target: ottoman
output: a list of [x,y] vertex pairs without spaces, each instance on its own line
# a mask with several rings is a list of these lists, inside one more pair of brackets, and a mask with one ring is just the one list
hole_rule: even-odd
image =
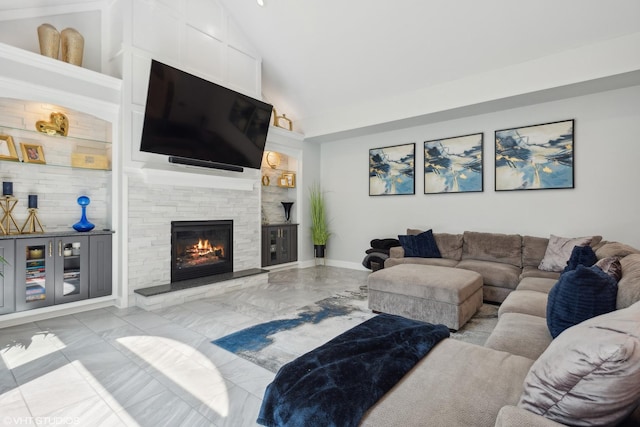
[[483,303],[482,276],[476,272],[449,267],[411,264],[400,264],[371,273],[368,277],[368,307],[374,311],[397,315],[430,323],[438,323],[446,325],[449,329],[458,330],[473,316]]

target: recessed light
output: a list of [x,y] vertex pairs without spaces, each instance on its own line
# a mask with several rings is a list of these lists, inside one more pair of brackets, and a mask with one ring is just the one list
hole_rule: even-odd
[[256,0],[258,5],[262,7],[264,7],[265,3],[264,0]]

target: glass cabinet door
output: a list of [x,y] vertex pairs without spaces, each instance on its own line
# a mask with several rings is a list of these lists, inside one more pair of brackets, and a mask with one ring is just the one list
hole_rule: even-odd
[[53,257],[53,243],[51,239],[44,238],[36,239],[18,239],[16,242],[16,270],[15,274],[16,282],[16,310],[20,311],[54,304],[54,289],[53,272],[54,268]]
[[289,227],[284,227],[279,229],[280,236],[279,249],[279,258],[278,256],[280,262],[289,262]]
[[55,304],[74,301],[88,298],[88,288],[89,244],[87,236],[70,236],[68,237],[59,237],[55,239],[55,257],[56,261],[55,288]]
[[279,232],[279,228],[270,228],[268,232],[268,236],[269,264],[273,264],[277,263],[278,259]]

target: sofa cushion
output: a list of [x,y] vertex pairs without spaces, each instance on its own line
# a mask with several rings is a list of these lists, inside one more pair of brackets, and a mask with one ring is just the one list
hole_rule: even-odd
[[485,343],[485,347],[507,352],[534,360],[538,358],[546,349],[552,341],[545,318],[521,313],[506,313],[499,317],[499,321]]
[[618,283],[618,292],[616,306],[619,309],[628,307],[640,301],[640,254],[631,254],[621,259],[622,273],[622,277]]
[[636,407],[640,399],[640,302],[630,307],[596,317],[568,329],[555,340],[533,365],[525,380],[523,394],[517,406],[558,422],[569,425],[615,425],[629,415]]
[[[435,233],[433,234],[437,245],[443,258],[453,259],[459,261],[462,255],[463,241],[463,234]],[[408,228],[406,234],[409,235],[417,235],[423,232],[422,230]]]
[[616,242],[607,242],[596,250],[596,254],[599,259],[615,256],[621,258],[625,257],[628,255],[636,253],[640,253],[640,251],[628,245],[622,243]]
[[521,270],[515,266],[498,262],[483,261],[472,259],[464,259],[455,266],[458,268],[474,271],[482,275],[485,285],[489,285],[511,289],[515,289],[518,283]]
[[540,270],[537,265],[535,266],[524,266],[520,277],[521,280],[528,277],[555,279],[557,280],[559,278],[560,272],[553,272]]
[[575,246],[572,250],[571,254],[566,266],[563,271],[563,273],[568,271],[575,270],[579,264],[588,267],[593,265],[597,262],[597,258],[594,251],[591,247],[587,245],[588,246]]
[[517,290],[510,293],[500,306],[498,313],[501,316],[506,313],[519,313],[532,315],[544,318],[546,317],[546,313],[548,294],[531,290]]
[[613,278],[596,266],[590,267],[579,265],[575,270],[569,271],[561,275],[559,280],[549,293],[547,308],[547,322],[551,335],[555,338],[564,330],[583,321],[602,314],[607,313],[616,309],[617,283]]
[[360,422],[361,427],[378,426],[460,426],[493,427],[499,411],[503,405],[516,405],[523,388],[523,380],[533,361],[529,359],[467,343],[452,339],[446,339],[441,342],[367,412]]
[[441,255],[433,235],[432,230],[428,230],[417,235],[399,235],[398,238],[402,247],[403,247],[405,257],[441,258]]
[[395,258],[391,257],[386,260],[384,264],[385,268],[388,268],[397,265],[408,264],[431,265],[449,267],[455,267],[458,261],[450,259],[444,258],[427,258],[411,257],[407,257]]
[[495,427],[519,427],[524,426],[547,427],[565,427],[564,425],[548,419],[516,406],[508,405],[504,405],[499,412],[496,420]]
[[463,235],[464,243],[463,247],[462,260],[474,260],[487,261],[499,263],[509,264],[522,269],[522,237],[517,234],[508,235],[504,234],[464,231]]
[[517,290],[528,290],[546,293],[548,294],[549,292],[557,282],[557,279],[544,278],[534,277],[528,277],[521,280],[516,289]]
[[568,238],[551,235],[543,258],[538,267],[540,270],[561,272],[565,267],[575,246],[582,246],[589,245],[593,239],[593,236],[574,238]]
[[522,261],[523,267],[533,266],[533,267],[537,268],[544,257],[549,240],[548,238],[531,236],[526,235],[522,237]]

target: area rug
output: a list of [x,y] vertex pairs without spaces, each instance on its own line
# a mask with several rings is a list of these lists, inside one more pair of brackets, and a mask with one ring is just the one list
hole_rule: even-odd
[[256,325],[217,339],[211,342],[216,345],[239,356],[275,373],[285,364],[303,354],[319,346],[357,325],[375,316],[367,307],[367,298],[366,289],[360,292],[352,292],[348,291],[319,301],[298,310],[289,316]]

